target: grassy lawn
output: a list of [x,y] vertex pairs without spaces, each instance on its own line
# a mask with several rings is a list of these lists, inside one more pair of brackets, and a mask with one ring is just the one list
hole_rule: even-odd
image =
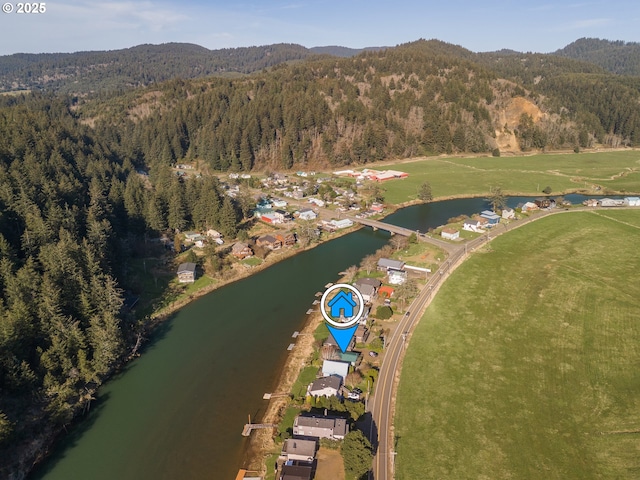
[[[385,182],[382,187],[386,190],[385,199],[386,203],[399,203],[415,199],[418,186],[425,181],[430,181],[434,197],[460,195],[487,194],[491,185],[500,185],[506,193],[524,193],[537,196],[547,185],[551,187],[554,194],[567,189],[584,189],[596,184],[607,188],[628,191],[637,191],[640,184],[640,151],[622,151],[576,154],[547,154],[522,157],[450,158],[434,158],[399,164],[393,167],[409,173],[409,178]],[[612,179],[611,177],[625,172],[623,177]]]
[[318,366],[306,366],[301,372],[298,378],[292,387],[291,392],[296,398],[305,398],[306,394],[307,386],[315,380],[318,372]]
[[557,215],[535,222],[495,239],[487,251],[475,254],[449,277],[416,329],[406,356],[399,387],[396,421],[398,480],[434,478],[535,479],[565,479],[640,478],[639,432],[640,428],[640,283],[638,279],[637,244],[640,211],[607,211],[600,215],[584,212]]

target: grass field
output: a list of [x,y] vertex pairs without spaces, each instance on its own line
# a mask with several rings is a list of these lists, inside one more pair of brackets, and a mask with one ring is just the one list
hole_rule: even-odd
[[411,339],[401,376],[396,414],[397,479],[615,479],[640,478],[640,291],[638,251],[640,211],[574,212],[552,216],[532,223],[495,239],[486,251],[475,254],[450,276],[428,309]]
[[383,184],[386,202],[396,204],[416,199],[417,188],[425,181],[430,181],[434,197],[445,197],[463,194],[467,195],[486,194],[491,186],[500,185],[506,193],[538,194],[549,185],[555,195],[564,190],[589,189],[596,184],[607,189],[629,192],[640,192],[640,151],[620,151],[576,154],[549,154],[518,157],[446,158],[433,158],[394,165],[393,167],[409,173],[408,179],[387,181]]

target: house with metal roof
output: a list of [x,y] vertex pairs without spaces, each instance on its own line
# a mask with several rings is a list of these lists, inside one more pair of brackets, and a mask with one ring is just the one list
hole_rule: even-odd
[[346,419],[338,417],[311,415],[298,415],[294,420],[293,434],[299,436],[304,437],[327,438],[333,440],[340,440],[344,438],[348,431],[348,427]]

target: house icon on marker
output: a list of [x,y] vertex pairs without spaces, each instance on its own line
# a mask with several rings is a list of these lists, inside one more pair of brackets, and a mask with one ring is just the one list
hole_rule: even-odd
[[342,316],[345,318],[353,317],[354,313],[354,308],[356,305],[351,292],[341,291],[333,297],[327,304],[331,310],[331,317],[338,318]]

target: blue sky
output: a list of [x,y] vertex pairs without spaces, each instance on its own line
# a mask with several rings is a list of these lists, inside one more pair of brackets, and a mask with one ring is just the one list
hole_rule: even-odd
[[640,41],[640,2],[621,0],[600,1],[504,0],[475,1],[467,0],[414,1],[342,0],[276,0],[249,2],[187,0],[179,1],[144,0],[96,1],[82,0],[46,1],[46,12],[41,14],[0,13],[0,54],[120,49],[144,43],[188,42],[212,49],[281,43],[298,43],[305,46],[340,45],[356,48],[368,46],[392,46],[421,38],[435,38],[460,45],[474,51],[488,51],[508,48],[521,51],[551,52],[581,37],[594,37],[628,41]]

